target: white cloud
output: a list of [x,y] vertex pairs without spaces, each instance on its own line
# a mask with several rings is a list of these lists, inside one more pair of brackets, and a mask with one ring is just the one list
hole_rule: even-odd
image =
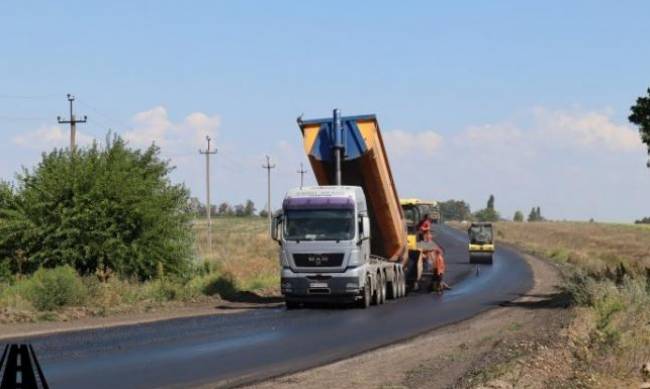
[[392,131],[388,131],[383,134],[384,142],[386,146],[391,154],[400,155],[422,152],[423,153],[432,153],[438,150],[442,142],[442,137],[434,131],[413,132],[409,132],[401,130],[394,130]]
[[134,125],[133,129],[124,134],[125,139],[136,146],[147,146],[153,143],[173,153],[180,150],[205,146],[205,137],[209,136],[214,139],[217,135],[217,130],[221,122],[219,115],[211,115],[199,112],[195,112],[188,115],[179,123],[172,122],[165,107],[158,106],[134,115],[132,121]]
[[[70,138],[69,129],[65,129],[65,130],[58,126],[43,126],[33,131],[23,133],[12,138],[14,144],[21,146],[40,150],[49,149],[56,147],[65,147],[69,146]],[[93,138],[78,130],[77,129],[76,139],[78,145],[86,145],[91,143]]]
[[595,111],[587,112],[571,112],[536,108],[533,112],[541,136],[545,137],[554,142],[558,142],[570,146],[576,146],[594,149],[602,149],[610,151],[638,151],[642,149],[642,143],[637,131],[628,125],[614,123],[610,117],[612,113]]

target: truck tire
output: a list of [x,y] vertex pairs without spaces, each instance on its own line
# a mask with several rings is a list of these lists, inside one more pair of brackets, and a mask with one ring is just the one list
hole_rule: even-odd
[[379,300],[379,304],[384,304],[386,301],[386,293],[387,295],[386,288],[386,277],[384,277],[384,273],[380,272],[379,275],[379,289],[381,300]]
[[393,300],[399,298],[398,284],[399,282],[399,276],[397,272],[395,272],[392,281],[389,282],[390,286],[387,290],[387,299],[389,299]]
[[300,307],[300,303],[295,301],[287,300],[286,299],[285,304],[287,310],[292,310],[299,309]]
[[405,274],[402,272],[400,272],[399,275],[399,284],[398,282],[399,297],[405,297],[406,293],[406,283]]
[[378,275],[375,275],[374,290],[372,290],[372,297],[371,304],[374,305],[380,305],[381,303],[381,293],[380,280]]
[[359,308],[366,309],[371,305],[372,299],[371,280],[368,278],[366,281],[362,294],[362,299],[357,302],[357,305]]

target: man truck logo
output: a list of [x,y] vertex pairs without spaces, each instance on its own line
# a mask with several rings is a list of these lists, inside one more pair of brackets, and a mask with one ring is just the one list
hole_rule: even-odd
[[15,388],[28,389],[47,389],[49,388],[37,359],[33,349],[31,345],[19,344],[12,344],[6,346],[0,360],[0,389],[11,389]]
[[323,263],[327,263],[328,261],[328,257],[323,255],[319,256],[318,255],[314,255],[312,256],[308,256],[308,262],[315,264],[316,266],[320,266]]

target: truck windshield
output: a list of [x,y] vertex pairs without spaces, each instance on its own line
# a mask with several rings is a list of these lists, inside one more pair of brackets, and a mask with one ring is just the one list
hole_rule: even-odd
[[289,210],[285,211],[286,219],[285,240],[349,240],[353,239],[355,234],[354,227],[354,211],[345,209],[325,210],[327,209],[312,209],[308,210]]

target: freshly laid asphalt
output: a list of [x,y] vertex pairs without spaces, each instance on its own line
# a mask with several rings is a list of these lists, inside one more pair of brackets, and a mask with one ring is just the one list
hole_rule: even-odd
[[145,324],[72,332],[29,338],[7,340],[6,343],[28,342],[33,345],[48,383],[52,388],[182,387],[205,384],[220,386],[235,386],[317,366],[415,336],[436,328],[469,318],[481,312],[518,297],[533,286],[532,270],[519,254],[507,248],[497,247],[493,265],[469,265],[466,234],[441,225],[437,230],[437,241],[445,248],[447,264],[447,280],[454,288],[441,296],[430,294],[412,294],[407,297],[367,309],[306,309],[287,312],[284,308],[256,309],[240,313],[175,319]]

